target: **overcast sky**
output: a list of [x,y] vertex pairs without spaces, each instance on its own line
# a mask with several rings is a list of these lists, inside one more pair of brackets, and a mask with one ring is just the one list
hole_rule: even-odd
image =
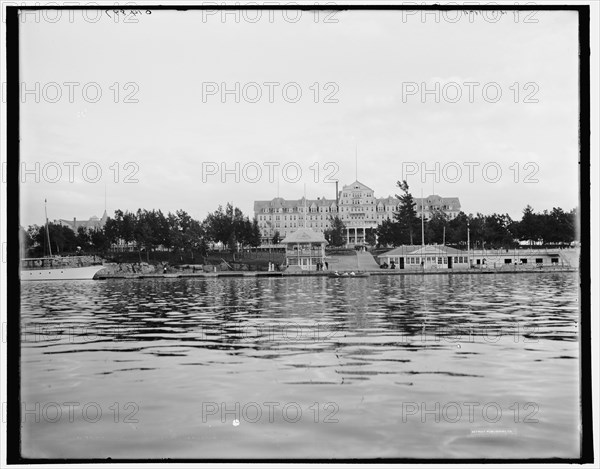
[[[21,176],[21,225],[44,222],[44,198],[48,199],[49,219],[102,216],[107,192],[107,210],[160,209],[165,212],[183,209],[199,219],[229,201],[251,215],[254,201],[281,198],[335,197],[335,178],[344,186],[357,178],[382,197],[398,193],[394,183],[406,175],[413,196],[432,194],[459,197],[465,213],[507,213],[518,219],[526,203],[539,210],[560,206],[568,211],[578,205],[578,44],[576,12],[543,11],[528,17],[526,12],[455,17],[455,11],[438,18],[392,11],[344,11],[326,19],[326,13],[296,12],[248,12],[237,21],[235,15],[204,14],[200,11],[159,11],[126,18],[101,14],[63,11],[61,16],[28,14],[21,26],[21,80],[32,93],[22,94],[21,129],[21,161],[32,171],[39,162],[39,183],[33,173]],[[432,173],[422,182],[423,165],[434,172],[438,163],[440,181],[434,185]],[[239,103],[235,92],[222,96],[222,84],[232,91],[239,82]],[[233,171],[222,182],[221,164]],[[422,96],[424,86],[434,93]],[[269,167],[276,177],[269,183]],[[102,96],[94,103],[99,88]]]

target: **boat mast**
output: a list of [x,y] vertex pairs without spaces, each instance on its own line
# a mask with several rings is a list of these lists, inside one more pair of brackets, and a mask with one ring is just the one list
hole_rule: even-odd
[[45,228],[47,239],[49,251],[49,255],[52,256],[52,252],[50,239],[48,227],[48,223],[47,208],[46,203],[47,205],[47,199],[45,199],[45,207],[44,205],[45,211],[45,220],[46,218]]
[[471,268],[471,264],[470,247],[470,228],[469,221],[467,218],[467,240],[468,266],[469,270]]
[[421,218],[422,238],[422,247],[423,249],[425,245],[424,238],[424,219],[423,210],[424,200],[423,195],[423,191],[421,188]]

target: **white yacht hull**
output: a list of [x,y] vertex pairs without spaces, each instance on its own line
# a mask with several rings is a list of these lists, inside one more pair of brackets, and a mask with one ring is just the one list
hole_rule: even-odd
[[97,272],[101,270],[104,266],[100,265],[94,265],[96,266],[74,267],[63,268],[41,269],[21,270],[20,277],[21,281],[34,281],[57,280],[91,280]]

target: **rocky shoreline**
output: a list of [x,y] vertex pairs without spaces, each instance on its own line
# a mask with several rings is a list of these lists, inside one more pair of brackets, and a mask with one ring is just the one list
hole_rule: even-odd
[[[160,278],[209,278],[260,277],[333,277],[333,271],[295,271],[291,272],[281,271],[270,272],[266,271],[222,271],[216,270],[211,266],[206,266],[213,270],[206,271],[202,266],[191,269],[176,269],[170,266],[165,273],[163,267],[143,263],[139,264],[123,264],[107,266],[96,274],[95,279],[103,280],[112,279],[137,279]],[[474,275],[511,274],[516,273],[525,274],[576,272],[579,270],[571,267],[548,267],[533,269],[473,269],[469,270],[435,269],[422,271],[418,270],[397,270],[383,269],[368,272],[368,276],[390,275],[394,276],[415,275]],[[352,274],[334,278],[353,278]],[[356,273],[365,274],[365,272],[357,272]]]

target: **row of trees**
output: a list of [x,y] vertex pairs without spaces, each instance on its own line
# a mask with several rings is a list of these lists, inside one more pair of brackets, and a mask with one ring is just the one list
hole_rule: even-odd
[[99,251],[104,251],[110,247],[110,242],[103,230],[89,230],[83,227],[79,227],[77,232],[66,226],[50,223],[46,231],[46,226],[30,225],[27,230],[21,229],[20,237],[24,247],[29,253],[29,255],[38,256],[42,256],[50,252],[54,254],[69,253],[75,252],[78,247],[83,247],[94,246],[94,250]]
[[[478,213],[474,216],[461,212],[452,220],[442,211],[435,212],[429,220],[424,222],[424,236],[426,244],[446,244],[466,247],[468,228],[472,247],[489,248],[513,247],[518,244],[518,240],[547,244],[568,244],[576,240],[577,214],[575,209],[567,213],[560,208],[554,208],[549,212],[535,213],[532,207],[528,205],[524,210],[521,221],[514,220],[507,214],[497,214],[485,215]],[[377,230],[378,244],[383,245],[421,244],[421,220],[415,209],[415,203],[406,181],[396,182],[403,195],[396,195],[399,201],[399,208],[393,219],[384,221]]]
[[76,233],[68,227],[50,223],[48,227],[49,237],[46,233],[46,227],[34,225],[21,233],[26,248],[34,255],[43,255],[49,252],[47,244],[50,238],[52,253],[74,252],[79,248],[85,251],[105,252],[112,245],[120,241],[134,244],[140,254],[145,251],[148,260],[149,253],[161,247],[181,253],[190,253],[199,252],[204,256],[208,248],[208,242],[220,243],[232,249],[238,246],[260,246],[261,233],[256,219],[251,220],[236,207],[228,204],[224,209],[221,205],[215,212],[209,214],[202,222],[192,218],[185,210],[179,210],[174,213],[163,214],[160,210],[151,210],[139,209],[135,212],[116,210],[114,216],[107,219],[104,227],[96,229],[87,229],[80,227]]
[[[50,223],[47,227],[34,225],[25,230],[21,229],[22,242],[30,255],[41,256],[49,252],[48,241],[54,254],[73,252],[80,248],[84,251],[106,252],[111,246],[121,240],[135,245],[139,253],[146,252],[146,257],[160,246],[182,254],[198,252],[205,256],[209,243],[221,243],[231,249],[238,247],[258,247],[261,243],[261,233],[256,218],[251,220],[238,208],[228,203],[225,208],[221,206],[202,221],[196,220],[183,210],[165,215],[159,210],[150,210],[139,209],[135,212],[116,210],[114,216],[107,219],[103,228],[89,230],[81,227],[75,232],[68,227]],[[514,247],[519,239],[546,244],[568,244],[576,239],[577,215],[575,210],[566,212],[559,208],[537,214],[529,205],[524,209],[521,221],[512,220],[508,214],[470,215],[460,212],[454,219],[449,219],[443,211],[435,212],[429,221],[424,222],[424,236],[426,244],[444,244],[466,247],[468,228],[472,247],[491,248]],[[415,209],[415,203],[405,180],[396,184],[402,193],[395,196],[398,200],[398,209],[391,220],[386,220],[376,229],[367,230],[365,240],[368,245],[393,246],[421,243],[421,220]],[[330,246],[344,246],[346,242],[346,227],[338,215],[331,218],[331,227],[323,233]],[[281,240],[280,233],[275,231],[272,242],[277,245]]]

